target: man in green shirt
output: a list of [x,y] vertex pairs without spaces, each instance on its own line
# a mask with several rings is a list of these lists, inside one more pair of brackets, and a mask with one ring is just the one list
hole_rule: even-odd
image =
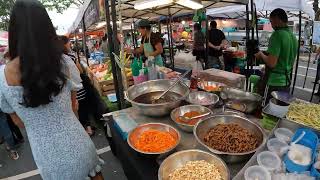
[[270,15],[270,21],[274,30],[270,38],[269,43],[268,49],[266,54],[262,53],[261,51],[255,54],[256,58],[263,60],[266,65],[266,72],[263,78],[263,82],[265,87],[263,92],[260,92],[260,94],[264,95],[267,103],[270,98],[271,91],[285,91],[289,92],[291,83],[291,75],[293,67],[294,62],[296,58],[298,46],[298,42],[295,36],[288,27],[288,18],[286,12],[282,9],[279,8],[272,11]]

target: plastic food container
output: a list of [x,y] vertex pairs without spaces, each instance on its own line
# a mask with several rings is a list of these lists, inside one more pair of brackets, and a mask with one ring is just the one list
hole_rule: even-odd
[[274,132],[275,137],[279,139],[281,141],[288,143],[292,140],[291,139],[293,136],[294,135],[293,132],[286,128],[277,128]]
[[271,180],[271,175],[266,168],[259,166],[255,165],[257,166],[252,166],[247,169],[246,170],[244,174],[245,180],[258,180],[256,179],[263,180]]
[[257,157],[257,161],[259,165],[265,168],[270,171],[272,171],[279,170],[281,167],[281,160],[276,153],[269,151],[264,151],[260,153],[259,153]]
[[283,142],[276,138],[271,138],[273,139],[268,140],[267,145],[268,150],[275,153],[280,157],[282,157],[286,152],[287,151],[283,151],[288,148],[288,144],[287,144],[284,142]]
[[[300,128],[296,130],[295,134],[292,138],[292,140],[293,142],[299,138],[300,137],[304,130],[305,134],[301,140],[297,142],[296,146],[297,148],[298,146],[297,145],[301,145],[307,147],[311,149],[311,161],[312,161],[317,157],[315,157],[316,153],[316,150],[318,146],[318,142],[319,142],[317,134],[316,134],[312,131],[310,129],[304,128]],[[287,171],[292,173],[296,172],[298,173],[308,171],[311,169],[312,162],[311,163],[307,165],[296,164],[295,162],[290,159],[288,154],[291,152],[289,151],[284,157],[284,161],[286,168]],[[305,151],[300,157],[306,157],[308,156]],[[295,150],[295,147],[291,147],[290,150]]]
[[287,105],[284,105],[277,103],[277,100],[273,98],[272,98],[269,103],[270,107],[270,111],[274,113],[275,114],[280,115],[278,116],[283,117],[287,114],[289,107],[289,105],[285,104]]

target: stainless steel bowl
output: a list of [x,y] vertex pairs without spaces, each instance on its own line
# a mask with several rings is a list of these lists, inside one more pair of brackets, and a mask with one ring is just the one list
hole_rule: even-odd
[[247,113],[251,113],[259,107],[261,107],[262,99],[263,98],[259,95],[254,93],[246,92],[242,90],[228,87],[222,87],[222,90],[220,94],[221,99],[223,99],[226,105],[226,107],[237,110],[243,112]]
[[[182,116],[186,113],[192,111],[196,111],[202,113],[200,114],[209,113],[213,113],[210,109],[200,105],[185,105],[187,106],[182,106],[175,109],[171,112],[171,119],[176,123],[178,127],[184,131],[193,133],[193,129],[195,125],[190,125],[183,123],[177,122],[176,119],[180,116]],[[204,116],[203,118],[199,118],[199,120],[206,118]]]
[[[209,81],[201,80],[198,82],[198,88],[200,88],[202,90],[209,92],[220,92],[222,87],[226,86],[225,84],[213,81]],[[207,86],[214,86],[218,87],[218,89],[213,91],[209,91],[204,88]]]
[[190,103],[191,104],[193,104],[205,106],[212,106],[216,104],[219,100],[219,96],[216,95],[208,92],[200,91],[194,91],[196,92],[191,92],[187,98],[186,97],[186,101]]
[[[129,132],[127,140],[129,146],[137,152],[142,154],[149,155],[165,155],[169,153],[177,147],[177,146],[180,142],[180,138],[181,138],[180,134],[176,129],[169,125],[161,123],[146,123],[148,124],[143,124],[138,126],[131,131]],[[157,152],[153,153],[149,152],[145,152],[138,149],[134,146],[135,143],[144,131],[152,129],[170,133],[172,137],[176,140],[176,144],[172,147],[162,152]]]
[[[250,121],[249,119],[235,115],[215,115],[217,116],[212,116],[205,119],[197,123],[195,127],[194,128],[194,135],[196,139],[201,145],[209,150],[214,153],[218,155],[227,162],[230,163],[240,162],[249,159],[253,153],[255,153],[259,148],[263,147],[266,142],[266,136],[262,128],[258,125]],[[257,135],[259,146],[255,149],[251,151],[242,153],[234,153],[222,152],[214,149],[208,146],[204,143],[204,138],[208,131],[215,126],[219,124],[228,124],[230,123],[240,124],[239,125]]]
[[[185,99],[188,96],[189,92],[189,88],[182,83],[181,82],[179,83],[171,90],[170,91],[178,94],[182,97],[179,98],[175,101],[165,103],[155,104],[147,104],[135,102],[134,99],[140,96],[141,95],[153,92],[159,92],[156,96],[160,95],[162,92],[168,89],[170,85],[174,83],[174,81],[168,80],[151,80],[153,81],[148,81],[128,88],[126,95],[126,99],[130,102],[135,109],[136,109],[141,113],[147,116],[155,116],[153,117],[168,115],[172,110],[180,105],[181,101]],[[152,98],[154,97],[149,97]]]
[[197,161],[204,160],[215,165],[218,169],[222,177],[222,180],[227,180],[231,179],[229,171],[227,166],[220,158],[215,155],[199,150],[194,149],[192,150],[188,150],[177,152],[171,155],[164,160],[160,166],[158,173],[158,179],[161,180],[169,180],[169,175],[175,170],[185,165],[187,162],[192,161]]

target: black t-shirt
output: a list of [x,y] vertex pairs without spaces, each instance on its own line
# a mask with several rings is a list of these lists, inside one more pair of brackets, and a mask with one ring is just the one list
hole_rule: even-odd
[[[219,46],[222,42],[225,38],[226,39],[224,34],[221,30],[217,29],[211,29],[209,32],[209,42],[213,44],[215,46]],[[218,57],[222,55],[222,50],[216,50],[212,48],[210,48],[209,51],[209,55],[211,56]]]

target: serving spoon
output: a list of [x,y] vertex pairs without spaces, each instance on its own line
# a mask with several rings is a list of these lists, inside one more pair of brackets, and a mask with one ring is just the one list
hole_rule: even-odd
[[152,102],[156,102],[160,99],[173,88],[174,88],[177,83],[183,80],[183,78],[192,70],[189,70],[185,72],[182,76],[178,77],[179,78],[175,81],[174,82],[170,87],[169,85],[169,88],[157,97],[153,97]]
[[184,122],[187,123],[192,120],[195,119],[201,118],[207,116],[211,114],[211,112],[206,112],[208,113],[201,114],[190,118],[188,117],[183,116],[179,116],[179,119]]

